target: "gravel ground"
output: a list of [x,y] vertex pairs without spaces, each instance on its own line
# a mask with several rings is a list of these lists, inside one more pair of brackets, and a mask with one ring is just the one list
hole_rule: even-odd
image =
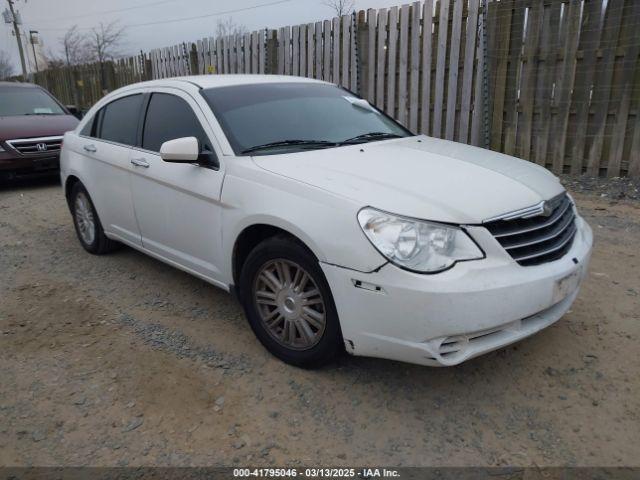
[[556,324],[528,340],[453,368],[435,369],[375,359],[347,357],[319,371],[303,371],[274,360],[256,341],[231,295],[128,248],[100,258],[86,254],[78,245],[60,188],[54,183],[31,183],[0,187],[0,465],[186,466],[191,465],[399,465],[640,466],[640,358],[638,345],[640,329],[640,205],[636,187],[623,180],[606,183],[582,178],[566,179],[582,212],[594,228],[596,244],[590,272],[574,308]]
[[610,179],[599,177],[563,175],[562,178],[563,183],[573,192],[598,195],[604,199],[612,201],[627,200],[635,201],[640,200],[640,178],[633,178],[615,177]]

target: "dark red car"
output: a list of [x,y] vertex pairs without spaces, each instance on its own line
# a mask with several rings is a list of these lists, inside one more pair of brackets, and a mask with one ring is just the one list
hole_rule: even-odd
[[59,169],[59,159],[62,137],[66,131],[73,130],[78,123],[78,119],[49,93],[39,86],[26,83],[0,82],[0,178],[13,178],[27,176],[56,174]]

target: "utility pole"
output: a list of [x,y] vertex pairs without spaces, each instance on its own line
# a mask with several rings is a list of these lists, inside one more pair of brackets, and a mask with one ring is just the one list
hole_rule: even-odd
[[21,63],[23,75],[23,80],[26,80],[27,76],[27,70],[23,48],[21,40],[21,36],[19,26],[18,18],[15,12],[14,7],[14,0],[7,0],[9,6],[11,23],[13,23],[14,31],[18,45],[19,52]]

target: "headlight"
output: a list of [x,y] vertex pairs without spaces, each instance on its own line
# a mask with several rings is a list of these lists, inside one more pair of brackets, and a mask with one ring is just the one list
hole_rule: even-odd
[[480,259],[484,258],[484,254],[465,232],[461,228],[402,217],[384,212],[371,208],[363,208],[358,214],[358,220],[365,234],[379,252],[396,265],[409,270],[425,273],[434,273],[447,269],[458,261]]

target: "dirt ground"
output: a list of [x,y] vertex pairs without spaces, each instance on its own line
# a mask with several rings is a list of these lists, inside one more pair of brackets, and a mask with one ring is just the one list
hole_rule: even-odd
[[576,188],[578,206],[595,231],[596,245],[588,278],[572,310],[556,324],[524,342],[453,368],[428,368],[382,360],[346,357],[334,365],[314,372],[289,367],[270,356],[254,338],[237,303],[229,294],[128,248],[103,257],[89,256],[78,244],[61,190],[54,181],[0,187],[0,466],[84,465],[103,466],[333,465],[640,466],[640,201]]

